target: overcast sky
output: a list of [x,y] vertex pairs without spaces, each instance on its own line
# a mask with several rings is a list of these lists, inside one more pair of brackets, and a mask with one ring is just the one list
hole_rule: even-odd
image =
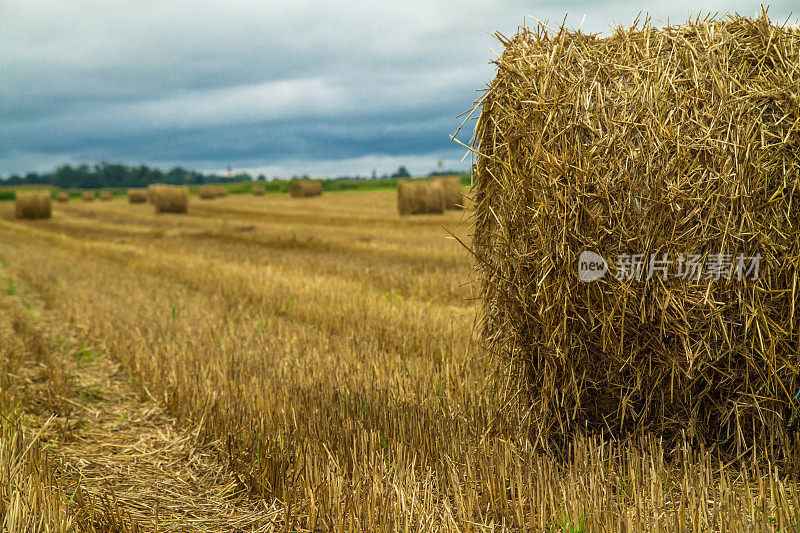
[[[85,0],[0,0],[0,175],[49,170],[60,164],[103,161],[220,171],[230,165],[234,170],[278,176],[308,173],[319,176],[392,171],[404,163],[415,175],[433,171],[439,158],[447,168],[469,168],[469,157],[449,137],[462,121],[455,116],[471,108],[475,95],[493,76],[491,49],[499,50],[499,42],[481,29],[512,35],[518,26],[536,19],[567,20],[567,25],[593,32],[607,32],[612,25],[628,24],[643,10],[659,21],[684,22],[689,13],[734,11],[751,16],[759,10],[761,1],[572,1],[568,2],[463,0],[382,2],[340,0],[336,2],[287,1]],[[770,5],[772,19],[785,19],[798,0],[783,0]],[[469,140],[470,128],[460,138]]]

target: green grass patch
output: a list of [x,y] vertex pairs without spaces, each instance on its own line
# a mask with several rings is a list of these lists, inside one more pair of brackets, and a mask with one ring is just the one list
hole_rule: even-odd
[[6,294],[10,295],[14,295],[18,294],[19,290],[18,283],[15,279],[11,278],[3,278],[3,283]]
[[95,355],[91,347],[87,346],[83,346],[75,356],[73,357],[75,362],[88,362],[90,363],[94,361]]

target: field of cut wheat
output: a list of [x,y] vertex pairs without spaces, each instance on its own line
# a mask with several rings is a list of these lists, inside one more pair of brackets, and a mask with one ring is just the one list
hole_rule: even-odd
[[444,215],[398,216],[395,191],[333,193],[311,198],[235,195],[206,202],[192,198],[187,214],[155,213],[152,204],[131,204],[125,199],[54,204],[50,220],[16,220],[12,203],[0,203],[0,519],[6,531],[791,531],[798,524],[797,455],[792,451],[756,453],[771,443],[755,443],[749,455],[723,461],[711,450],[666,446],[655,438],[616,443],[597,435],[573,435],[563,449],[550,449],[531,439],[523,416],[511,418],[498,402],[500,387],[474,332],[479,303],[470,275],[474,265],[466,248],[473,228],[470,211],[446,211]]

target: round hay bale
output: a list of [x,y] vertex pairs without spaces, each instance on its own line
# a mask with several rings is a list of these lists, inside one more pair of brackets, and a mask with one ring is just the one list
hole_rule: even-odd
[[322,195],[322,185],[320,181],[316,180],[300,180],[292,183],[290,187],[290,196],[297,198],[312,197]]
[[61,191],[56,193],[56,200],[60,203],[65,203],[69,201],[69,195],[66,191]]
[[113,199],[113,193],[110,191],[101,191],[100,196],[100,200],[103,201],[109,201]]
[[198,186],[198,197],[201,199],[212,199],[217,197],[213,190],[213,187],[209,186]]
[[51,217],[51,196],[50,192],[36,191],[21,191],[15,193],[15,216],[19,219],[45,219]]
[[133,204],[136,203],[146,203],[148,199],[148,193],[146,189],[137,188],[133,189],[128,189],[127,194],[129,203]]
[[445,209],[464,209],[464,200],[463,187],[459,177],[441,177],[435,179],[435,182],[440,184],[444,191],[445,205]]
[[85,202],[90,202],[95,200],[96,198],[96,192],[94,191],[83,191],[81,194],[82,200]]
[[153,203],[153,191],[159,187],[164,186],[164,184],[157,183],[155,184],[151,184],[147,186],[147,198],[148,203]]
[[252,194],[255,196],[264,196],[265,194],[265,188],[262,186],[253,186],[252,190]]
[[660,29],[645,25],[601,39],[570,31],[521,30],[506,46],[484,99],[474,142],[477,158],[473,249],[483,300],[481,335],[508,382],[506,392],[543,438],[563,438],[584,429],[620,436],[649,431],[671,440],[686,435],[738,454],[759,442],[787,442],[798,434],[800,317],[800,110],[797,98],[800,34],[797,30],[739,16]]
[[184,213],[188,212],[189,194],[188,187],[183,186],[165,185],[159,185],[150,187],[151,201],[155,208],[156,213]]
[[400,215],[433,214],[443,214],[445,207],[445,195],[444,190],[440,183],[427,181],[421,182],[399,181],[397,191],[397,199],[398,211]]
[[201,199],[208,200],[227,196],[228,192],[227,188],[223,186],[208,185],[198,186],[198,197]]
[[198,187],[198,198],[205,200],[216,199],[219,195],[216,186],[203,185]]

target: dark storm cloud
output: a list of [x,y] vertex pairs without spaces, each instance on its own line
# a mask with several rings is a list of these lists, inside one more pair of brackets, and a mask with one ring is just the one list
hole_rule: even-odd
[[[568,2],[557,5],[519,0],[495,3],[462,1],[382,3],[376,2],[191,2],[180,0],[96,2],[92,1],[0,1],[0,174],[50,168],[59,162],[108,160],[222,168],[226,165],[301,173],[300,164],[332,175],[345,166],[366,171],[370,165],[394,164],[403,156],[429,166],[438,157],[456,165],[463,150],[447,138],[461,123],[455,116],[469,108],[476,93],[492,76],[490,49],[500,44],[473,24],[510,34],[530,16],[560,20],[569,12],[568,25],[577,26],[585,13],[584,30],[605,32],[612,23],[629,23],[642,8],[651,11],[655,19],[685,20],[687,12],[736,10],[750,16],[758,10],[759,2],[656,3],[632,6],[625,2]],[[775,18],[787,16],[789,1],[773,4],[770,12]]]

